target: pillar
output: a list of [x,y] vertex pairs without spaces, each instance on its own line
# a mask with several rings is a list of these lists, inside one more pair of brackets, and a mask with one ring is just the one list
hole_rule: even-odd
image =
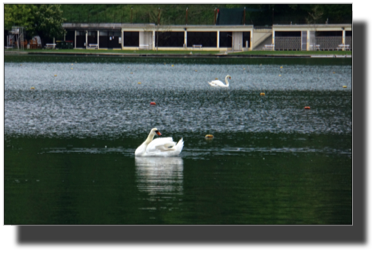
[[272,48],[274,52],[275,48],[275,31],[273,28],[272,35],[272,42],[273,48]]
[[309,51],[310,49],[309,50],[310,46],[310,32],[311,31],[307,30],[307,42],[306,51]]
[[85,48],[87,48],[88,44],[88,30],[86,30],[86,34],[85,43]]
[[[346,33],[345,29],[343,29],[342,34],[342,44],[345,45],[345,41]],[[343,51],[345,51],[345,48],[343,48]]]
[[217,49],[221,48],[220,47],[220,31],[217,31]]
[[252,52],[253,48],[253,28],[250,32],[250,39],[249,50],[251,50]]
[[75,29],[74,36],[74,47],[75,49],[77,44],[76,40],[77,32]]
[[184,34],[184,45],[186,49],[187,47],[187,31],[185,27]]

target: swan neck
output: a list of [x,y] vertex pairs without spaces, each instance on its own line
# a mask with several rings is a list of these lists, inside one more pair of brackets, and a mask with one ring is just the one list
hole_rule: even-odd
[[145,141],[146,144],[149,144],[154,138],[154,136],[155,134],[151,132],[148,136],[146,140]]
[[228,77],[226,75],[225,80],[226,85],[228,85]]

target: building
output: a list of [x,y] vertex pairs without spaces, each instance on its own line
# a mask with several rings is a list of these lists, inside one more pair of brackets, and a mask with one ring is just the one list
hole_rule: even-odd
[[341,48],[339,47],[348,47],[352,49],[352,24],[303,24],[301,25],[273,25],[272,36],[272,40],[271,44],[273,44],[275,50],[304,50],[308,51],[317,50],[336,50]]
[[323,50],[352,49],[352,24],[327,24],[277,25],[256,28],[252,25],[156,25],[151,23],[145,24],[117,23],[64,23],[63,27],[67,32],[64,40],[73,42],[73,48],[92,49],[146,50],[189,50],[193,51],[197,50],[236,51],[259,50],[263,49],[280,50]]

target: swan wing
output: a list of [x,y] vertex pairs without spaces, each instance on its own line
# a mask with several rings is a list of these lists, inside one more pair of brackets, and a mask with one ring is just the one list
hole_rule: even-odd
[[208,83],[212,86],[224,86],[226,85],[222,82],[218,80],[214,80]]
[[160,152],[172,151],[174,148],[176,144],[173,140],[172,137],[164,137],[162,138],[157,138],[152,141],[148,144],[147,149],[146,148],[147,153]]
[[208,82],[209,85],[213,87],[214,87],[218,86],[216,84],[212,82]]

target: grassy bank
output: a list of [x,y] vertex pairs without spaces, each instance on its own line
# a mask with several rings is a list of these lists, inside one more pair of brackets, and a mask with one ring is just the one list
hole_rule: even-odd
[[244,51],[246,52],[240,52],[232,53],[230,54],[250,55],[352,55],[352,51]]

